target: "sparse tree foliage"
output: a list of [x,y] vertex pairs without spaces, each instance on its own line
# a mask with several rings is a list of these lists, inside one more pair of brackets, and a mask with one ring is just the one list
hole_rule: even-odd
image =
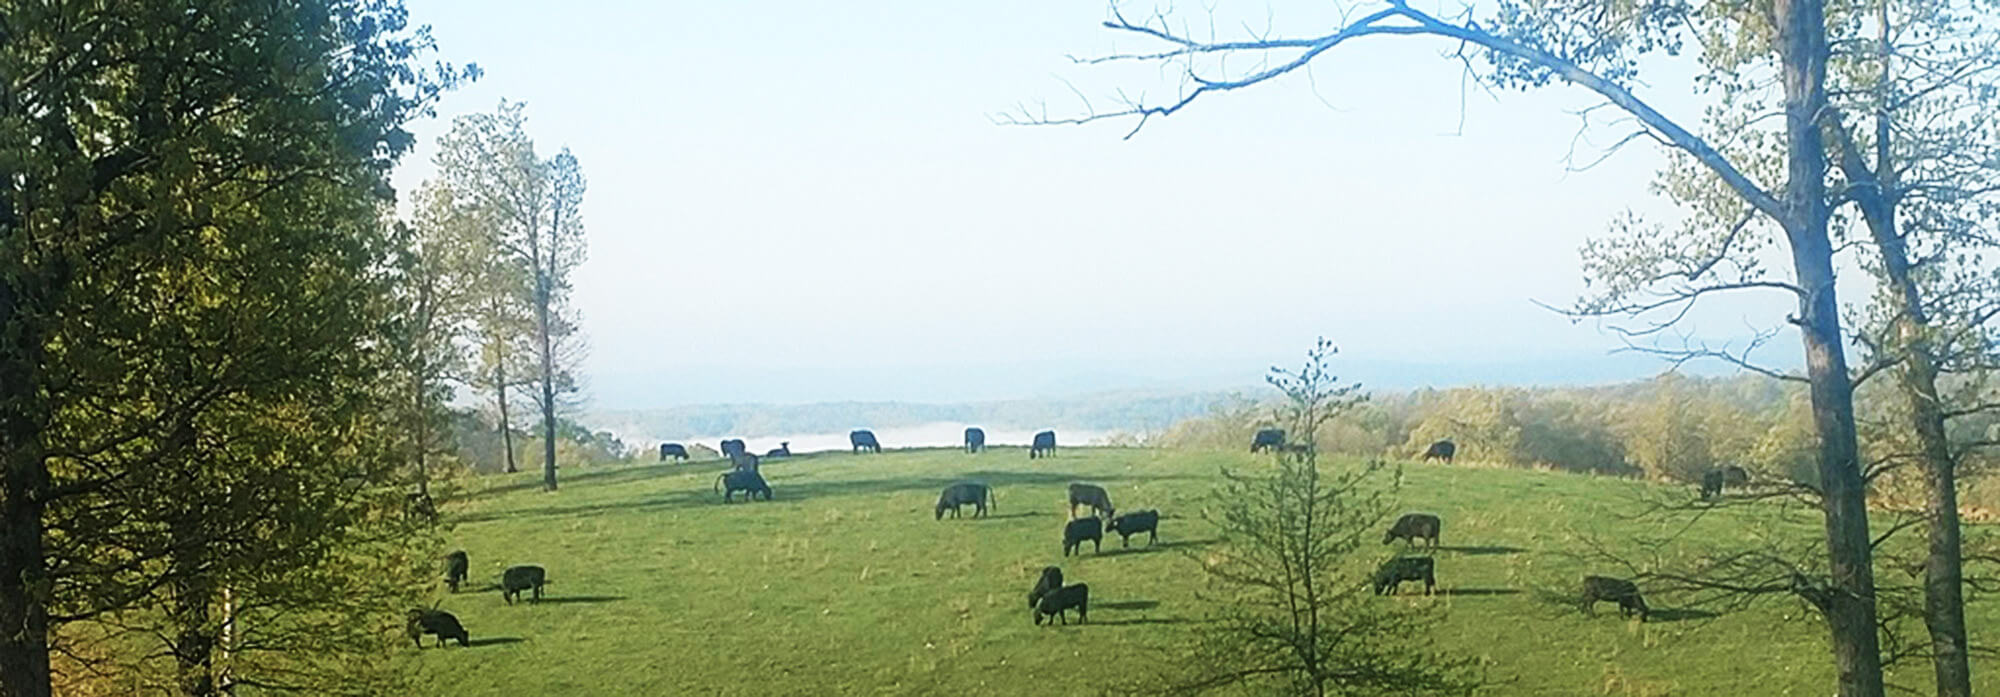
[[[460,117],[443,140],[437,159],[442,185],[467,201],[484,233],[483,250],[487,274],[480,290],[478,321],[482,335],[482,376],[500,416],[502,437],[512,440],[508,412],[511,389],[529,386],[543,421],[543,468],[545,489],[557,487],[555,442],[558,416],[564,397],[576,391],[574,369],[582,353],[575,309],[569,304],[570,275],[584,259],[585,249],[581,207],[586,183],[576,158],[566,149],[547,161],[541,160],[526,130],[525,104],[503,102],[497,112]],[[531,374],[515,364],[524,356],[534,356]],[[507,447],[511,472],[512,446]]]
[[[1202,513],[1226,539],[1217,552],[1191,554],[1211,583],[1197,595],[1210,612],[1211,626],[1197,633],[1186,655],[1174,655],[1160,682],[1145,689],[1157,694],[1200,694],[1229,687],[1247,687],[1258,692],[1301,695],[1470,694],[1477,685],[1472,661],[1441,655],[1422,634],[1432,623],[1424,611],[1373,596],[1366,580],[1372,562],[1359,552],[1389,514],[1394,475],[1378,462],[1347,470],[1322,466],[1310,436],[1278,452],[1269,471],[1222,471],[1225,482],[1211,496]],[[1335,348],[1322,338],[1297,372],[1274,369],[1268,381],[1287,396],[1276,421],[1290,433],[1312,434],[1363,399],[1356,384],[1341,385],[1327,369]]]

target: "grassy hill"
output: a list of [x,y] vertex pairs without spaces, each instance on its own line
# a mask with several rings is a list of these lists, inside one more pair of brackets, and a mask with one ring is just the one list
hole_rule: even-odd
[[[1254,466],[1248,455],[1131,449],[1065,449],[1056,459],[1030,461],[1020,449],[997,449],[975,457],[951,450],[895,451],[877,456],[824,455],[766,464],[776,501],[723,505],[712,488],[720,463],[566,470],[565,488],[554,495],[536,491],[535,474],[481,479],[478,490],[452,509],[452,541],[472,556],[473,591],[438,595],[472,632],[474,647],[409,652],[427,681],[458,697],[540,695],[1078,694],[1151,671],[1158,649],[1200,630],[1195,557],[1218,542],[1199,520],[1197,508],[1221,464]],[[1648,596],[1658,613],[1653,623],[1624,622],[1608,604],[1592,619],[1549,598],[1572,590],[1587,569],[1571,555],[1582,533],[1621,535],[1654,532],[1655,523],[1620,518],[1650,485],[1628,480],[1538,471],[1407,465],[1400,508],[1438,512],[1445,522],[1438,595],[1385,598],[1379,602],[1433,606],[1446,617],[1436,636],[1444,648],[1486,659],[1497,695],[1825,695],[1832,690],[1824,630],[1792,600],[1774,600],[1749,609],[1708,612],[1670,595]],[[1059,550],[1066,481],[1100,481],[1122,509],[1157,508],[1164,513],[1159,547],[1120,549],[1114,537],[1101,553],[1063,559]],[[1033,626],[1023,597],[1040,567],[1053,563],[1092,588],[1091,623],[1054,628]],[[998,508],[989,519],[935,522],[929,517],[938,489],[959,478],[980,478],[996,487]],[[483,585],[513,563],[542,563],[552,579],[542,604],[509,606]],[[1717,540],[1751,534],[1739,519],[1757,512],[1732,509],[1698,522],[1691,536]],[[1993,640],[2000,613],[1989,603],[1970,612],[1975,643]],[[2000,691],[2000,665],[1986,660],[1974,666],[1980,692]],[[1893,677],[1927,692],[1928,664],[1911,663]],[[1355,565],[1370,566],[1393,552],[1387,547]]]

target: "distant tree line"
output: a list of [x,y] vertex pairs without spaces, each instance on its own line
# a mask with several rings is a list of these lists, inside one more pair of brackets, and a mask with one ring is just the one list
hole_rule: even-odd
[[[1322,451],[1360,457],[1415,458],[1437,439],[1453,440],[1460,462],[1646,478],[1693,484],[1707,468],[1736,463],[1764,481],[1816,484],[1817,468],[1809,398],[1805,386],[1753,374],[1721,379],[1668,374],[1650,380],[1595,387],[1466,387],[1378,393],[1321,427],[1316,439]],[[1273,405],[1233,395],[1213,403],[1207,415],[1182,421],[1148,440],[1165,448],[1246,449],[1256,428],[1273,424]],[[1950,436],[1963,457],[1968,503],[1989,509],[2000,504],[2000,494],[1983,475],[1994,470],[1994,459],[1982,446],[2000,433],[2000,414],[1977,414],[1953,421]],[[1856,393],[1864,458],[1879,461],[1906,447],[1900,414],[1902,394],[1886,383]],[[1916,507],[1923,493],[1917,472],[1887,471],[1877,478],[1871,495],[1878,504]]]

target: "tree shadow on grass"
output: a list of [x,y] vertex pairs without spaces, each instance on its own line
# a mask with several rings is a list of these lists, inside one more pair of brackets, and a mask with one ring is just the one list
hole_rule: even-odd
[[1524,553],[1530,551],[1524,548],[1508,546],[1440,546],[1435,548],[1435,551],[1451,552],[1462,555],[1473,556],[1496,555],[1508,555]]
[[1440,590],[1439,595],[1476,597],[1491,596],[1514,595],[1523,594],[1523,590],[1508,588],[1457,588]]
[[[826,481],[795,481],[813,476],[804,472],[785,474],[766,472],[764,476],[774,491],[774,503],[781,504],[811,499],[920,490],[935,492],[951,484],[967,481],[980,481],[1002,491],[1014,487],[1059,487],[1081,478],[1073,474],[1058,472],[978,471],[955,476],[886,478]],[[646,510],[723,505],[721,495],[714,491],[714,479],[722,470],[711,470],[711,476],[697,479],[695,487],[638,499],[582,505],[548,506],[479,512],[452,516],[451,522],[465,524],[507,519],[592,515],[615,510]],[[570,477],[567,481],[588,480],[591,474],[610,478],[597,481],[615,481],[646,476],[613,477],[628,473],[659,470],[676,466],[661,465],[629,468],[601,473],[585,473]],[[1150,481],[1200,478],[1186,475],[1132,475],[1091,478],[1095,482]]]
[[522,643],[526,640],[518,637],[484,637],[468,641],[467,648],[477,648],[489,646],[505,645]]

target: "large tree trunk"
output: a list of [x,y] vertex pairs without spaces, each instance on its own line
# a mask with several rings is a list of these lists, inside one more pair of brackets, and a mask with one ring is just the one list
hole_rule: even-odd
[[1869,170],[1861,160],[1850,132],[1844,124],[1835,124],[1841,137],[1841,164],[1850,181],[1855,182],[1856,199],[1881,256],[1886,278],[1900,306],[1893,349],[1906,353],[1897,377],[1918,443],[1927,487],[1928,548],[1925,569],[1925,621],[1932,640],[1932,656],[1938,697],[1969,697],[1972,690],[1963,606],[1961,533],[1956,498],[1956,461],[1946,433],[1942,403],[1936,385],[1938,371],[1935,349],[1930,340],[1930,319],[1922,301],[1922,291],[1913,277],[1906,245],[1897,228],[1895,170],[1889,160],[1887,114],[1878,114],[1877,170]]
[[50,482],[40,445],[43,416],[34,394],[35,375],[41,362],[40,339],[19,311],[21,298],[12,284],[0,281],[0,391],[0,464],[0,697],[48,697],[51,693],[49,653],[50,624],[46,602],[49,584],[44,535],[43,500]]
[[170,584],[172,599],[168,609],[173,631],[171,649],[176,662],[176,682],[179,693],[188,697],[212,697],[218,693],[215,672],[216,633],[212,620],[211,603],[214,598],[213,585],[206,563],[204,544],[195,521],[175,522],[174,577]]
[[1827,105],[1825,74],[1828,51],[1822,0],[1777,0],[1774,5],[1785,97],[1788,166],[1784,202],[1788,220],[1782,221],[1790,243],[1797,282],[1804,291],[1798,319],[1804,344],[1820,460],[1826,536],[1832,587],[1813,594],[1829,623],[1840,697],[1882,697],[1883,691],[1865,482],[1859,464],[1851,384],[1840,329],[1825,193],[1826,151],[1820,120]]
[[544,430],[543,446],[544,452],[544,478],[545,490],[554,492],[557,488],[556,453],[556,405],[554,399],[554,362],[553,358],[550,319],[550,300],[549,279],[538,269],[536,294],[542,380],[541,384],[542,398],[541,402]]

